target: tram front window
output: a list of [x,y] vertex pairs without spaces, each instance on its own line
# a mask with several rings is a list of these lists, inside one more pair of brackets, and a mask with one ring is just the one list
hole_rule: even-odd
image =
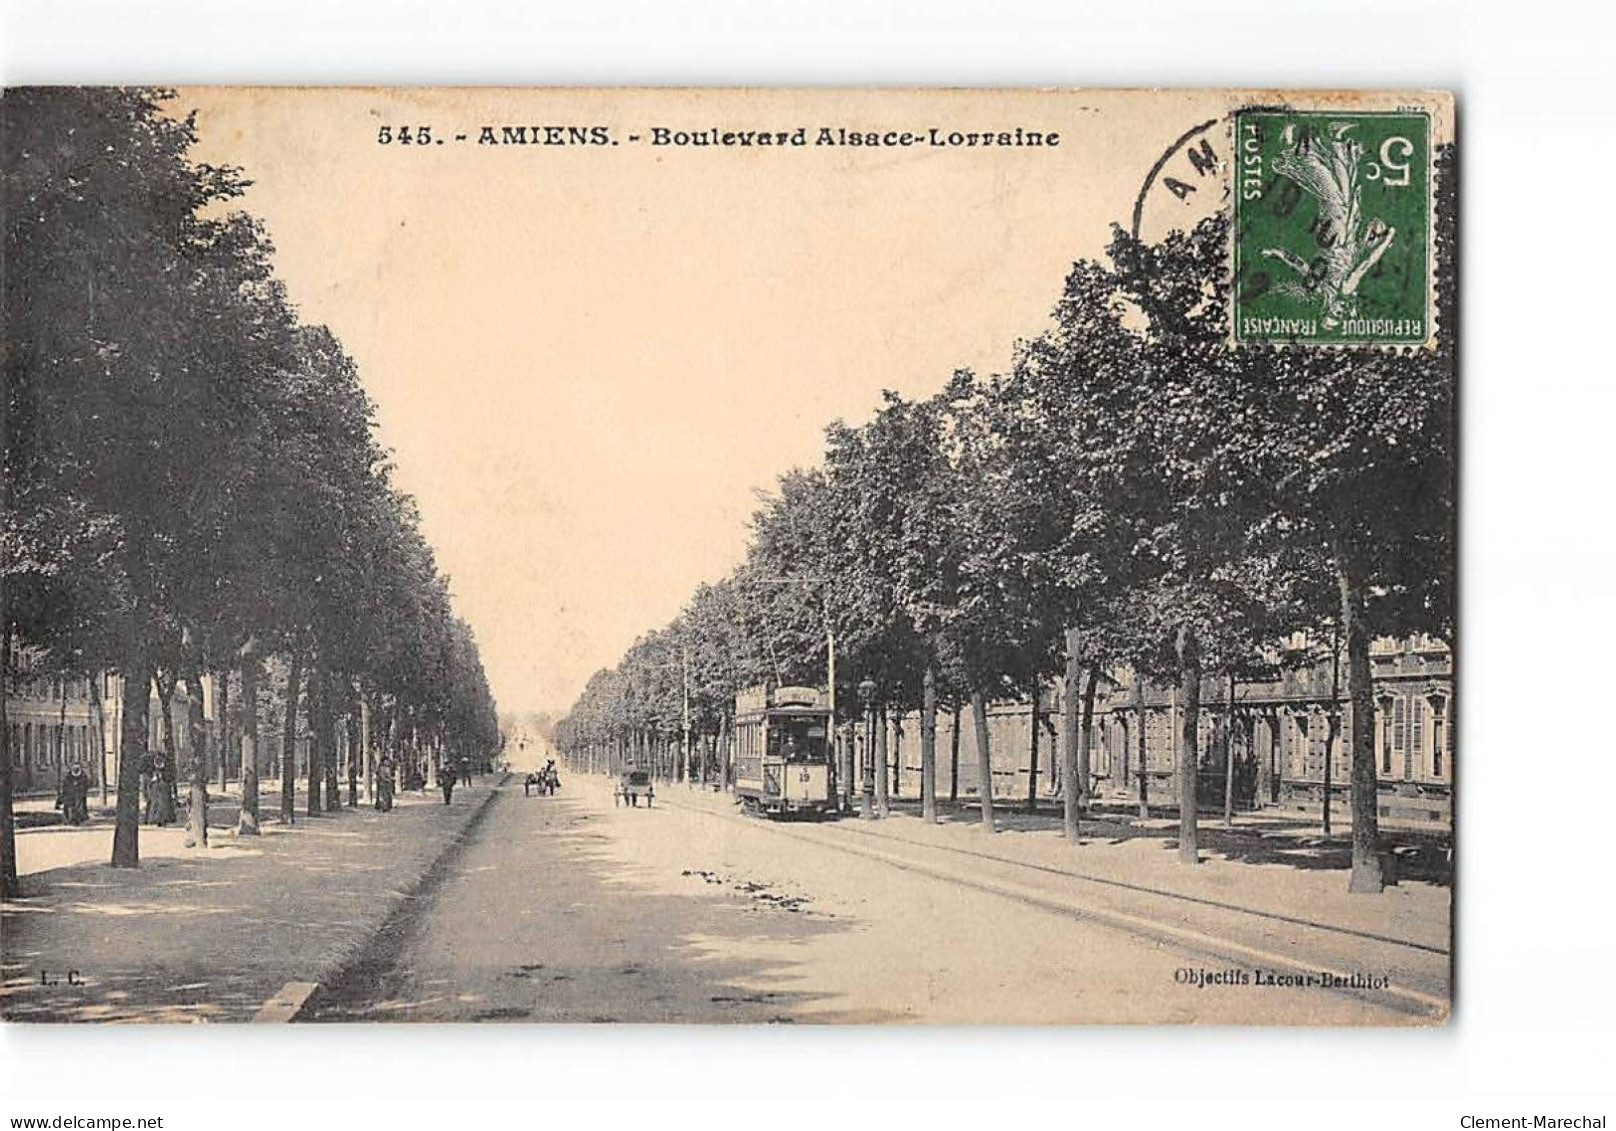
[[825,762],[826,728],[824,720],[771,720],[769,730],[769,752],[771,756],[784,758],[787,763],[821,763]]

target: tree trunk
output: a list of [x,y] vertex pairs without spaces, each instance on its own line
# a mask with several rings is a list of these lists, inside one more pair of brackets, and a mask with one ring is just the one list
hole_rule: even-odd
[[1065,634],[1066,663],[1062,687],[1061,789],[1063,805],[1063,833],[1069,844],[1078,842],[1081,805],[1079,774],[1079,704],[1081,696],[1081,663],[1079,655],[1080,638],[1077,628],[1068,628]]
[[237,836],[255,836],[260,835],[258,681],[259,673],[256,647],[250,643],[241,656],[241,800],[237,828]]
[[1119,786],[1125,791],[1130,783],[1131,776],[1130,771],[1131,733],[1129,716],[1126,711],[1114,709],[1113,716],[1120,731],[1120,740],[1119,747],[1120,761],[1113,760],[1113,766]]
[[215,749],[220,766],[221,794],[227,789],[229,763],[236,748],[231,709],[231,698],[228,668],[219,673],[217,685],[218,699],[216,707],[217,720]]
[[1351,766],[1352,863],[1349,892],[1374,894],[1382,892],[1389,878],[1383,872],[1378,833],[1378,786],[1373,744],[1374,715],[1369,648],[1370,640],[1363,613],[1363,586],[1350,553],[1341,541],[1333,546],[1341,603],[1341,623],[1347,651],[1347,687],[1351,714],[1348,747]]
[[[207,724],[204,709],[204,696],[198,659],[186,676],[188,695],[188,725],[192,762],[190,805],[185,843],[186,847],[208,847],[207,823],[208,813],[208,755]],[[226,758],[228,749],[228,728],[224,742],[217,754],[222,763]],[[221,714],[225,714],[225,707],[221,706]]]
[[1047,790],[1052,796],[1061,797],[1062,768],[1058,751],[1059,735],[1059,726],[1057,721],[1050,718],[1048,714],[1041,712],[1040,721],[1044,735],[1048,741],[1048,756],[1042,760],[1047,767]]
[[962,718],[962,706],[956,699],[952,707],[952,724],[950,742],[950,802],[957,805],[958,799],[960,733]]
[[318,701],[323,745],[321,763],[323,780],[322,797],[324,812],[335,812],[341,810],[340,767],[341,740],[338,725],[337,678],[334,672],[323,667],[319,669],[320,689]]
[[1080,806],[1086,809],[1092,800],[1093,786],[1092,757],[1093,717],[1099,670],[1098,664],[1090,664],[1085,681],[1081,707],[1082,716],[1080,721],[1077,772]]
[[323,700],[325,695],[324,676],[320,659],[318,655],[311,657],[305,707],[311,735],[307,773],[306,813],[310,818],[320,816],[325,810],[322,794],[325,778],[323,762],[328,733],[322,724],[324,720]]
[[54,739],[54,748],[56,776],[55,786],[58,796],[60,796],[65,770],[65,736],[66,726],[67,692],[66,677],[60,677],[57,682],[60,694],[59,699],[58,719]]
[[218,739],[216,745],[220,776],[219,781],[221,794],[227,793],[230,755],[233,748],[229,707],[230,695],[228,669],[221,675],[218,686],[217,725]]
[[892,747],[891,762],[892,784],[890,794],[892,799],[902,798],[903,751],[904,730],[902,721],[903,717],[901,710],[892,717]]
[[1269,742],[1269,763],[1270,767],[1269,796],[1270,803],[1277,804],[1281,799],[1283,783],[1283,763],[1280,747],[1280,737],[1282,732],[1283,716],[1276,710],[1270,717]]
[[361,735],[361,723],[362,705],[355,683],[351,680],[347,684],[348,696],[348,710],[346,719],[347,747],[347,782],[348,790],[347,803],[350,808],[357,808],[359,803],[359,780],[363,750]]
[[[13,800],[11,736],[7,703],[13,684],[11,674],[12,627],[8,617],[0,637],[0,898],[11,898],[19,893]],[[103,759],[102,776],[104,781],[104,763]]]
[[280,821],[289,826],[295,823],[295,789],[297,773],[297,718],[303,663],[302,651],[295,644],[290,655],[282,725],[282,746],[280,776]]
[[1141,820],[1149,820],[1149,781],[1147,719],[1143,676],[1136,671],[1134,675],[1134,701],[1137,717],[1138,807],[1138,815]]
[[729,720],[727,714],[722,714],[720,718],[718,737],[718,745],[721,774],[721,788],[726,791],[731,787],[732,779],[731,756],[729,734]]
[[877,708],[874,723],[874,747],[872,755],[875,774],[876,798],[876,814],[883,818],[890,815],[890,801],[888,785],[888,775],[887,710],[884,704]]
[[172,697],[176,689],[177,677],[171,676],[166,682],[160,672],[156,678],[161,718],[163,747],[171,772],[178,773],[178,756],[172,712]]
[[104,677],[103,673],[97,671],[89,681],[90,715],[95,737],[93,748],[97,761],[97,774],[100,790],[101,808],[105,809],[108,803],[108,783],[107,779],[105,722],[103,704],[101,694],[101,682]]
[[1322,816],[1322,833],[1326,838],[1332,835],[1332,807],[1334,752],[1340,729],[1340,625],[1338,621],[1332,632],[1332,666],[1331,695],[1327,716],[1327,729],[1323,770],[1324,782]]
[[1179,669],[1181,710],[1181,733],[1177,768],[1180,820],[1178,854],[1181,862],[1193,864],[1199,861],[1198,850],[1197,805],[1199,697],[1201,678],[1201,668],[1198,644],[1193,628],[1182,624],[1175,635],[1175,650]]
[[113,867],[130,868],[139,867],[139,832],[141,797],[141,764],[148,754],[149,702],[153,665],[144,649],[137,646],[123,666],[122,713],[114,837],[111,861]]
[[1223,826],[1227,829],[1232,826],[1234,780],[1235,718],[1235,703],[1236,681],[1232,669],[1228,675],[1228,695],[1227,716],[1225,725],[1224,748],[1225,765]]
[[1030,723],[1028,785],[1026,804],[1026,810],[1029,815],[1036,814],[1037,792],[1039,765],[1040,692],[1037,679],[1034,680],[1031,698],[1029,721]]
[[1254,711],[1251,719],[1250,747],[1255,773],[1255,801],[1258,809],[1266,807],[1269,801],[1269,788],[1270,766],[1268,757],[1260,756],[1258,751],[1259,729],[1267,730],[1269,724],[1265,713]]
[[986,698],[984,693],[978,689],[971,693],[971,704],[978,748],[979,788],[980,808],[982,827],[989,833],[996,832],[993,802],[992,769]]
[[936,756],[937,696],[935,667],[928,658],[923,674],[920,750],[922,817],[926,823],[936,823],[938,819],[936,791]]
[[335,671],[322,668],[320,672],[322,683],[320,699],[326,743],[326,753],[322,763],[325,771],[325,802],[327,812],[341,811],[342,804],[339,776],[338,754],[339,746],[337,704],[338,675]]
[[166,684],[160,669],[156,678],[162,726],[162,740],[165,757],[166,772],[174,777],[176,785],[171,788],[167,778],[159,778],[156,786],[159,796],[159,802],[155,808],[155,819],[160,823],[170,823],[178,817],[173,807],[177,804],[177,782],[179,771],[178,753],[172,713],[172,697],[177,687],[177,675],[171,674]]
[[375,768],[373,754],[373,731],[375,720],[379,718],[379,696],[373,691],[368,696],[361,687],[359,703],[360,707],[360,740],[363,758],[363,767],[365,788],[364,800],[367,805],[373,803],[375,796]]

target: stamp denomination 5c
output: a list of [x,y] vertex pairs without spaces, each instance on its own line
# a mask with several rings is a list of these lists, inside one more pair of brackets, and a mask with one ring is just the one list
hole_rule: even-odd
[[1287,342],[1314,344],[1421,345],[1431,340],[1431,128],[1425,112],[1350,112],[1256,109],[1237,112],[1235,124],[1233,340],[1244,343]]

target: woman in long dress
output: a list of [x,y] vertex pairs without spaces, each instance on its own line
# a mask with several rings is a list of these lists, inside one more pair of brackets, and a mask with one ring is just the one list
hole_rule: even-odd
[[175,779],[172,767],[165,755],[159,754],[153,758],[152,772],[149,779],[148,820],[159,827],[165,827],[174,823],[176,819]]
[[69,769],[62,781],[56,806],[62,809],[64,820],[69,825],[83,824],[88,821],[88,813],[87,802],[90,784],[88,775],[81,764],[75,762]]

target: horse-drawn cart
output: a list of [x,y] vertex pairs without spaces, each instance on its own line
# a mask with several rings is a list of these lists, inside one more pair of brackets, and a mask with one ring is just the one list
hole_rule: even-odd
[[633,807],[638,807],[640,798],[644,796],[647,808],[652,806],[654,798],[654,786],[649,772],[645,770],[632,769],[623,771],[620,777],[614,795],[614,804],[627,804]]

